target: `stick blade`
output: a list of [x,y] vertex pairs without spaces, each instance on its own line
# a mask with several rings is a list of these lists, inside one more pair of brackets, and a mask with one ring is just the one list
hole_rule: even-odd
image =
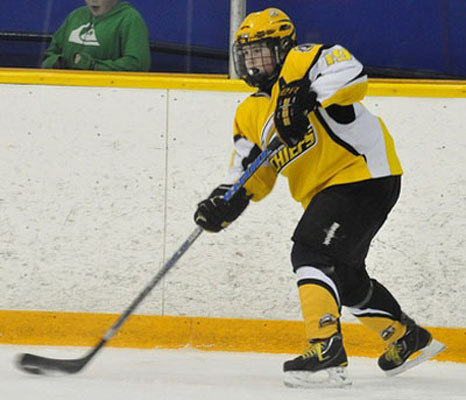
[[15,363],[17,368],[25,372],[36,375],[44,375],[53,374],[55,375],[72,374],[79,372],[87,363],[87,357],[76,359],[58,359],[43,357],[27,353],[22,353],[16,358]]

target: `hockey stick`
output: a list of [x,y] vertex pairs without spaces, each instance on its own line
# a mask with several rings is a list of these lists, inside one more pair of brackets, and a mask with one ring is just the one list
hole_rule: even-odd
[[[84,357],[75,359],[58,359],[39,356],[28,353],[19,354],[16,360],[16,365],[19,369],[32,374],[40,375],[52,372],[57,372],[67,374],[73,374],[82,370],[90,361],[117,332],[139,305],[147,296],[157,284],[191,246],[204,230],[198,226],[189,236],[173,255],[133,301],[130,305],[105,334],[95,347],[88,352]],[[282,144],[280,140],[276,137],[270,144],[248,167],[246,171],[224,196],[225,201],[230,200],[246,182],[272,154],[280,148]]]

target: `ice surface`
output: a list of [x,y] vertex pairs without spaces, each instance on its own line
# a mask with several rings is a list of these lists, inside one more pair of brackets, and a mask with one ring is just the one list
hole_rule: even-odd
[[282,362],[292,356],[286,355],[249,353],[205,352],[190,349],[176,350],[135,350],[106,348],[79,374],[57,377],[28,375],[14,368],[13,361],[17,353],[28,352],[44,356],[60,358],[79,358],[87,352],[88,348],[57,348],[14,346],[0,346],[0,399],[11,400],[33,399],[38,400],[64,399],[69,400],[147,400],[230,400],[288,400],[321,399],[370,400],[374,399],[399,400],[424,400],[428,399],[443,400],[466,400],[466,364],[429,361],[397,377],[388,378],[377,368],[375,359],[350,358],[350,375],[354,383],[349,389],[290,389],[283,386],[281,368]]

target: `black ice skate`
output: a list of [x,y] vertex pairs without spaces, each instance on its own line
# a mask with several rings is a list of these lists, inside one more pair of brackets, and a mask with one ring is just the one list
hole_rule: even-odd
[[379,357],[378,362],[379,367],[389,376],[397,375],[435,356],[444,350],[447,347],[442,343],[433,339],[431,334],[425,329],[417,325],[415,322],[404,315],[406,319],[407,330],[404,336],[399,339],[388,346],[387,350],[383,355]]
[[346,353],[343,346],[341,333],[338,333],[327,339],[310,342],[310,348],[300,356],[284,363],[284,369],[285,377],[284,382],[286,386],[296,388],[327,387],[342,387],[352,384],[347,375],[347,368],[348,362]]

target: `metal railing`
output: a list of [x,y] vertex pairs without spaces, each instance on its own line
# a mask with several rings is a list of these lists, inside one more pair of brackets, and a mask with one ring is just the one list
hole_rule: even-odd
[[[201,46],[197,46],[154,40],[150,40],[150,47],[151,51],[172,54],[196,57],[202,57],[217,60],[228,61],[229,57],[228,50],[217,49]],[[48,43],[51,41],[53,34],[49,33],[27,32],[20,32],[4,31],[0,33],[0,40],[11,41]]]

